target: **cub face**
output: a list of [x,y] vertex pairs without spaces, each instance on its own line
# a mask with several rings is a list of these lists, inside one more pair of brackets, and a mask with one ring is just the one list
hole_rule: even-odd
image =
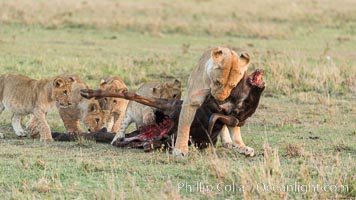
[[175,80],[172,82],[167,82],[163,83],[156,87],[152,88],[152,96],[156,98],[173,99],[180,99],[181,97],[181,83],[179,80]]
[[85,113],[83,115],[83,122],[88,129],[89,132],[94,132],[99,130],[104,127],[106,116],[107,114],[102,110],[97,100],[89,100],[89,102],[87,105]]
[[[128,91],[127,87],[122,80],[118,77],[112,77],[110,76],[100,81],[99,89],[117,93],[123,93]],[[114,112],[119,113],[121,109],[125,104],[126,100],[119,98],[110,97],[106,97],[98,100],[102,109],[110,111],[112,113]]]
[[56,78],[55,78],[53,82],[53,85],[52,98],[56,101],[60,108],[61,107],[67,107],[71,105],[72,97],[72,91],[71,89],[73,81],[70,80],[60,76]]

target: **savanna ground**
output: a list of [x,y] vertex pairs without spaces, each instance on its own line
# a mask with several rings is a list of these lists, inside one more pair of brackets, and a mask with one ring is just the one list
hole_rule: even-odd
[[[0,140],[0,199],[157,199],[219,198],[232,199],[282,199],[307,198],[312,199],[341,198],[354,199],[356,195],[356,98],[356,2],[352,0],[337,1],[323,0],[312,0],[284,1],[280,0],[228,1],[107,1],[36,1],[0,1],[0,73],[21,73],[37,79],[54,76],[63,73],[74,73],[80,75],[92,88],[96,88],[101,77],[111,74],[121,76],[132,91],[142,82],[178,78],[186,85],[188,75],[206,48],[220,45],[229,46],[240,52],[245,51],[251,55],[252,61],[249,71],[258,68],[264,69],[267,86],[256,113],[241,130],[246,144],[254,148],[258,155],[252,158],[246,158],[231,150],[217,146],[216,150],[198,151],[192,148],[188,157],[176,160],[165,150],[146,154],[141,150],[123,150],[104,144],[99,144],[88,141],[44,144],[37,140],[17,138],[11,129],[11,114],[5,111],[0,115],[0,132],[4,133],[5,138]],[[49,115],[49,124],[54,131],[65,131],[55,108]]]

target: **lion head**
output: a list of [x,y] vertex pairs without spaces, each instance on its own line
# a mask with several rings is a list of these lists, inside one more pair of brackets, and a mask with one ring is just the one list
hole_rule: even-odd
[[223,101],[230,95],[231,91],[238,83],[242,79],[243,75],[247,69],[250,62],[250,58],[248,54],[242,54],[239,56],[232,50],[228,48],[217,47],[212,50],[211,55],[210,66],[207,72],[210,80],[210,84],[211,94],[215,99],[219,101]]
[[[104,90],[117,93],[123,93],[128,91],[128,89],[124,82],[123,82],[121,78],[112,76],[105,77],[107,78],[101,80],[99,87],[102,90]],[[103,110],[107,110],[111,112],[115,112],[119,113],[121,107],[126,105],[126,103],[125,103],[127,100],[119,98],[107,97],[100,99],[99,100],[100,105]]]
[[89,100],[87,100],[85,104],[81,106],[84,107],[81,109],[82,115],[82,120],[85,125],[88,129],[89,132],[94,132],[99,130],[104,126],[106,117],[107,115],[101,108],[98,101],[93,99]]
[[69,81],[71,84],[72,100],[71,102],[73,107],[77,105],[82,99],[83,98],[80,94],[80,90],[83,89],[88,89],[88,87],[82,80],[78,75],[72,74],[65,74],[60,77],[62,77]]
[[71,105],[72,105],[72,91],[71,86],[72,88],[73,81],[62,76],[59,76],[54,79],[53,84],[52,98],[55,100],[59,107],[67,107]]
[[181,97],[181,82],[177,79],[172,82],[166,82],[162,83],[157,86],[152,88],[152,96],[156,98],[173,99],[180,99]]

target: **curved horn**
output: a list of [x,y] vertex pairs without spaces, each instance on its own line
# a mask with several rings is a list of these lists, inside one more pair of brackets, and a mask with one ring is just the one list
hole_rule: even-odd
[[99,90],[85,89],[81,89],[80,92],[81,96],[85,98],[90,99],[94,97],[99,98],[105,97],[106,96],[102,94],[103,90]]
[[135,101],[142,104],[160,109],[161,110],[175,110],[177,106],[179,106],[180,101],[179,100],[175,100],[171,101],[166,99],[154,98],[149,98],[138,95],[136,93],[128,92],[120,93],[110,92],[103,90],[82,89],[81,91],[80,89],[80,94],[85,98],[89,98],[89,99],[94,97],[96,98],[111,97],[122,98],[128,100]]
[[223,123],[228,126],[237,126],[239,122],[239,120],[233,116],[231,115],[226,115],[215,113],[210,116],[209,121],[208,132],[210,136],[212,132],[212,130],[217,120],[219,120]]

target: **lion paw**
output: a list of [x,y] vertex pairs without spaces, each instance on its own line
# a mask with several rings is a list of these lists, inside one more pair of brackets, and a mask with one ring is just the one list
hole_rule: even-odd
[[115,144],[117,140],[122,141],[120,142],[124,141],[125,137],[125,134],[121,132],[120,132],[118,133],[117,133],[113,139],[110,144],[113,145]]
[[15,134],[19,137],[25,137],[29,134],[25,131],[20,131]]
[[237,151],[241,154],[243,154],[247,157],[253,157],[255,154],[254,149],[250,147],[246,146],[245,147],[241,147],[241,148],[236,147]]

